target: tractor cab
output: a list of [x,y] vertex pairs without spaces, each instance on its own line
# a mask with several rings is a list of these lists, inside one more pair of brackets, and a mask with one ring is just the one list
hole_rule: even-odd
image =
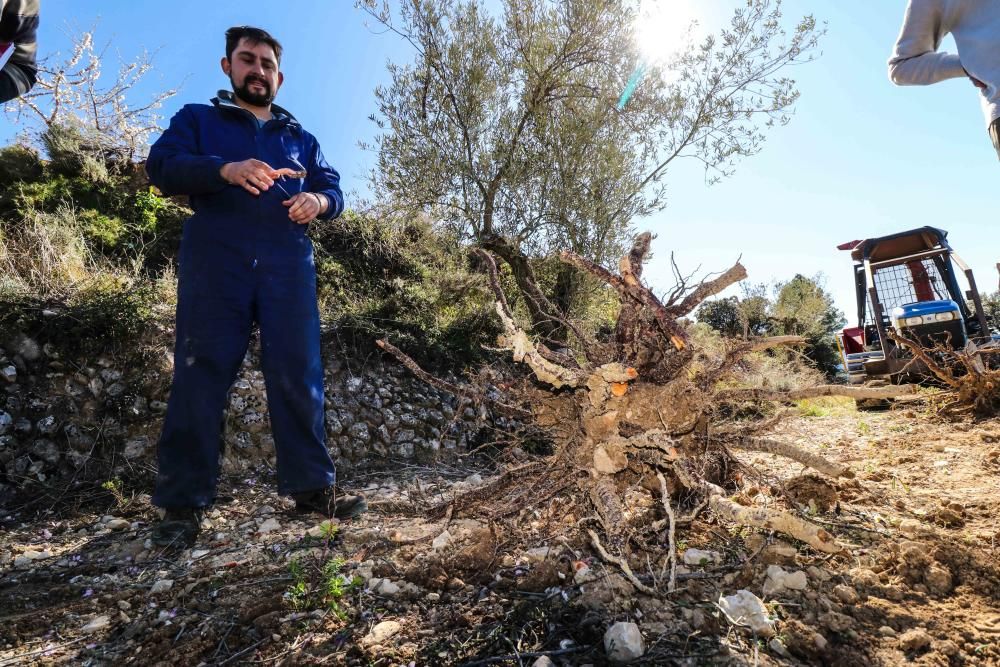
[[[920,341],[925,348],[942,345],[961,350],[969,340],[980,340],[990,336],[978,290],[971,270],[947,243],[947,232],[933,227],[923,227],[891,235],[841,244],[838,249],[850,251],[853,262],[857,301],[857,325],[844,329],[838,340],[845,368],[852,384],[860,384],[869,379],[878,378],[898,382],[905,376],[920,376],[925,370],[887,335],[890,330],[903,337]],[[960,286],[959,272],[969,288],[963,292]]]

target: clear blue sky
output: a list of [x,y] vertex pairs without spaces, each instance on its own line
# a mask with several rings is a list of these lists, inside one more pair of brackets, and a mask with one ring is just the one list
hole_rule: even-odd
[[[694,162],[680,165],[670,173],[671,195],[667,210],[637,225],[659,235],[647,276],[658,290],[670,288],[669,253],[675,251],[682,269],[722,270],[741,256],[753,282],[770,282],[823,272],[839,307],[849,316],[855,311],[849,255],[836,250],[837,243],[932,224],[948,230],[953,245],[975,269],[981,289],[996,289],[997,234],[990,221],[999,164],[987,136],[975,89],[967,81],[955,80],[924,88],[894,88],[887,79],[886,62],[901,23],[905,0],[821,2],[817,0],[785,0],[785,13],[790,22],[808,12],[829,23],[818,60],[794,70],[802,95],[790,125],[773,130],[761,154],[741,163],[733,177],[708,188]],[[366,17],[348,0],[126,2],[122,0],[43,0],[40,53],[67,49],[69,30],[97,25],[97,38],[128,59],[144,48],[158,51],[151,88],[185,85],[163,110],[167,118],[185,102],[204,101],[229,84],[219,70],[225,28],[246,23],[267,28],[286,45],[282,68],[287,79],[277,99],[318,136],[331,163],[341,171],[347,191],[363,191],[373,156],[358,149],[358,141],[372,138],[375,127],[365,118],[375,110],[372,88],[386,80],[385,62],[409,59],[411,50],[397,37],[366,26]],[[716,28],[741,0],[684,0],[699,13],[705,29]],[[0,145],[8,142],[15,131],[0,120]]]

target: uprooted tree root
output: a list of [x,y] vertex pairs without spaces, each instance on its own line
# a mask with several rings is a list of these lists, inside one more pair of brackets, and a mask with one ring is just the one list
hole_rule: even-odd
[[[753,426],[718,426],[724,405],[746,401],[790,401],[801,397],[859,392],[858,388],[826,386],[788,392],[716,388],[744,356],[756,350],[805,343],[803,338],[787,336],[749,341],[732,341],[722,359],[713,359],[694,346],[680,320],[707,299],[747,276],[740,263],[716,277],[689,288],[682,282],[662,301],[640,281],[643,261],[650,249],[651,234],[639,234],[631,251],[621,259],[617,275],[575,254],[563,252],[560,260],[600,278],[617,292],[621,307],[613,341],[601,343],[588,339],[536,291],[529,295],[571,334],[574,353],[554,351],[519,327],[500,287],[495,261],[486,251],[477,251],[488,271],[505,331],[498,344],[531,369],[538,382],[524,389],[521,407],[491,402],[505,414],[519,413],[547,432],[555,443],[555,453],[547,459],[508,469],[490,484],[435,508],[437,517],[447,512],[497,520],[567,493],[586,516],[577,522],[578,527],[588,522],[601,529],[580,528],[603,561],[616,565],[637,589],[648,594],[673,591],[675,579],[675,530],[706,506],[722,521],[783,533],[825,553],[839,553],[843,548],[829,532],[790,512],[741,505],[728,497],[745,468],[730,450],[766,452],[789,458],[830,477],[851,476],[849,469],[806,452],[791,443],[761,436],[776,420],[766,420]],[[628,556],[652,532],[668,534],[670,551],[664,563],[671,576],[637,576]],[[378,344],[429,383],[472,400],[492,402],[485,390],[450,385],[425,373],[406,355],[384,340]],[[625,494],[638,488],[659,497],[665,518],[656,521],[651,513],[631,512]],[[911,392],[909,387],[876,390],[880,397]]]
[[898,345],[910,351],[913,356],[913,363],[919,363],[944,386],[942,413],[950,417],[960,417],[970,413],[978,417],[988,417],[1000,414],[1000,371],[997,367],[1000,362],[1000,347],[989,344],[981,347],[970,340],[963,349],[954,349],[940,343],[929,349],[917,341],[891,330],[886,333]]

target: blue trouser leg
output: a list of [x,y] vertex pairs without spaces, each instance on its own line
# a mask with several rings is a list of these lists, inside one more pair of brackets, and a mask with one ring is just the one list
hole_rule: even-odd
[[174,374],[167,413],[158,446],[158,474],[152,503],[163,508],[202,507],[212,504],[218,479],[222,421],[228,390],[235,379],[248,345],[253,315],[253,275],[249,263],[238,258],[214,255],[210,260],[182,247],[179,275]]
[[296,260],[282,257],[280,261],[262,260],[258,268],[257,314],[261,335],[262,363],[267,391],[268,405],[277,458],[278,492],[288,494],[324,488],[335,483],[335,469],[325,444],[323,371],[320,350],[320,327],[316,293],[316,278],[312,252]]

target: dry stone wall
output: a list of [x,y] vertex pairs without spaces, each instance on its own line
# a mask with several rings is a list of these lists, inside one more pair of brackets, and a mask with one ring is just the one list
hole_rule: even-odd
[[[75,474],[89,462],[109,464],[115,469],[155,464],[155,445],[167,406],[171,360],[168,355],[159,368],[124,367],[104,356],[85,362],[64,360],[50,347],[19,334],[4,340],[0,352],[0,500],[28,481],[47,481]],[[483,429],[492,426],[487,416],[422,383],[397,364],[374,361],[360,366],[332,356],[325,359],[326,427],[330,452],[340,468],[388,460],[431,461],[445,459],[467,451],[469,442]],[[233,472],[265,464],[274,465],[274,444],[269,425],[265,384],[259,363],[259,348],[253,345],[230,392],[224,423],[224,470]]]

